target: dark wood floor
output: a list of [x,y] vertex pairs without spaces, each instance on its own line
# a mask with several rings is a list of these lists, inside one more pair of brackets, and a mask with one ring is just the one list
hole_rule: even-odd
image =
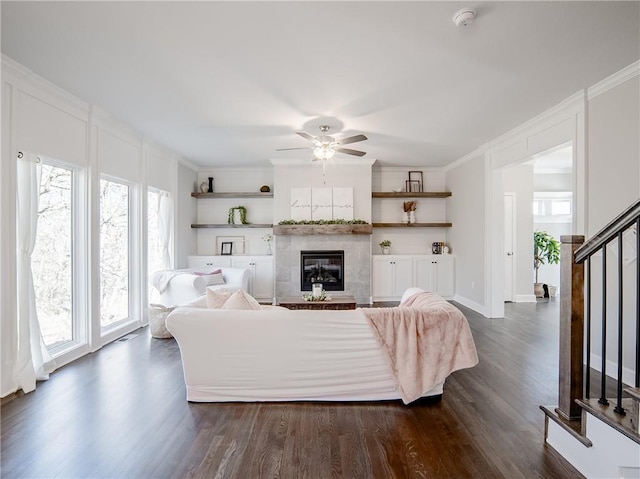
[[186,402],[178,347],[174,341],[151,339],[146,328],[130,341],[114,343],[54,373],[49,381],[40,383],[34,393],[2,401],[1,468],[2,478],[313,478],[570,478],[582,476],[543,442],[544,416],[537,406],[557,403],[558,321],[556,301],[533,304],[506,304],[507,319],[489,320],[461,307],[470,321],[481,362],[475,368],[456,372],[447,381],[441,403],[406,406],[399,402],[361,403],[306,403],[202,404]]

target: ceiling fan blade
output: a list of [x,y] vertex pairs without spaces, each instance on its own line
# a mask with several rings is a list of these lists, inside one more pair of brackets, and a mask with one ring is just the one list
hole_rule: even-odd
[[277,149],[274,151],[280,151],[295,150],[312,149],[309,147],[302,147],[298,148],[289,148]]
[[365,155],[366,153],[365,152],[351,149],[343,148],[335,148],[335,151],[351,155],[359,156],[360,157]]
[[337,145],[341,145],[353,143],[363,141],[368,139],[365,135],[361,134],[337,140],[336,143]]
[[296,134],[297,134],[310,141],[316,140],[315,139],[315,137],[303,131],[297,131]]

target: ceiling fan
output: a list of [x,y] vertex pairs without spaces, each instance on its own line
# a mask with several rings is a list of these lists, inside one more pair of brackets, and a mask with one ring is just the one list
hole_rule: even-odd
[[326,160],[331,158],[338,152],[361,157],[365,155],[365,152],[348,148],[342,148],[342,145],[363,141],[368,139],[365,135],[361,134],[341,139],[337,139],[327,134],[330,128],[327,124],[319,126],[321,135],[315,136],[303,131],[298,131],[295,133],[312,142],[312,146],[304,148],[287,148],[275,150],[279,151],[305,149],[313,149],[314,160]]

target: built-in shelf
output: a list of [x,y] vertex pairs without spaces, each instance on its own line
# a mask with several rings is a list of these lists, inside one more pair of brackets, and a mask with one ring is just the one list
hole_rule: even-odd
[[386,227],[396,227],[407,228],[405,227],[414,228],[424,227],[439,228],[445,228],[452,227],[452,223],[447,222],[443,223],[373,223],[373,227],[379,228]]
[[449,197],[453,194],[450,192],[372,192],[372,197],[375,198],[444,198]]
[[190,228],[272,228],[273,224],[256,224],[250,223],[252,224],[192,224]]
[[329,225],[273,225],[273,235],[346,235],[350,234],[361,235],[372,235],[372,224],[331,224]]
[[226,198],[273,198],[273,192],[236,192],[202,193],[192,192],[191,195],[192,197],[200,199],[205,198],[215,198],[219,199]]

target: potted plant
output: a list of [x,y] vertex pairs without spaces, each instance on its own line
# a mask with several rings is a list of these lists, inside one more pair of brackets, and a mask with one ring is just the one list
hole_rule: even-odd
[[534,265],[535,275],[534,292],[537,297],[545,297],[543,285],[538,282],[538,272],[541,265],[546,264],[558,264],[560,259],[560,243],[546,231],[534,231]]
[[389,254],[390,250],[391,242],[390,240],[384,240],[380,242],[379,245],[382,249],[382,253],[385,254]]

